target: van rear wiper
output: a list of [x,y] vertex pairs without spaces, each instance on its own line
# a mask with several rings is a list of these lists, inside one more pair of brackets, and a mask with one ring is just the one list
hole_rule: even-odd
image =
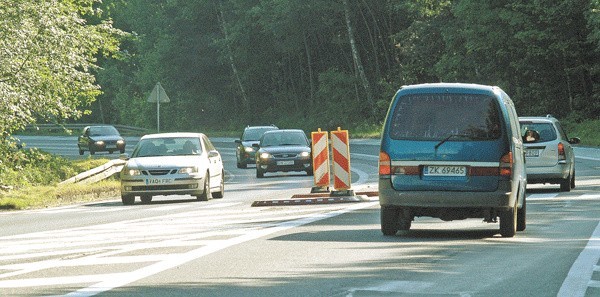
[[437,144],[435,146],[436,151],[439,147],[450,139],[454,137],[463,137],[469,139],[473,139],[475,138],[471,135],[462,133],[463,134],[451,134],[449,135]]

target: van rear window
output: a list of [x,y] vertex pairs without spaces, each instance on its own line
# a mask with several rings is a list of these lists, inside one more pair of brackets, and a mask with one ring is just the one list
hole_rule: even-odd
[[449,137],[456,136],[451,140],[489,140],[496,139],[501,136],[499,107],[495,98],[486,95],[466,94],[413,94],[399,97],[393,113],[390,130],[391,139],[428,140],[441,140]]

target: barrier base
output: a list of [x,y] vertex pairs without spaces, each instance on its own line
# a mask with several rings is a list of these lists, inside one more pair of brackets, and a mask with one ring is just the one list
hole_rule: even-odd
[[331,197],[338,197],[349,196],[353,196],[355,195],[354,190],[348,189],[350,190],[335,190],[331,192]]
[[315,186],[311,188],[311,193],[329,193],[330,191],[328,186],[325,187]]

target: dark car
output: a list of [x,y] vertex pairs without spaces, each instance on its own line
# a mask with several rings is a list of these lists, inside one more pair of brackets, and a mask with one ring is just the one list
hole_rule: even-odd
[[265,132],[260,140],[259,144],[254,144],[254,147],[258,149],[256,153],[256,176],[261,179],[266,172],[278,172],[305,171],[309,176],[313,175],[311,151],[311,145],[306,135],[302,130],[296,129],[283,129]]
[[124,153],[126,144],[124,139],[115,127],[108,125],[99,125],[97,126],[86,126],[83,130],[82,135],[78,137],[78,142],[79,154],[83,155],[84,151],[89,151],[92,156],[97,152],[107,152],[112,153],[115,151],[120,151],[120,153]]
[[244,130],[241,139],[234,140],[237,145],[236,153],[237,167],[240,168],[247,168],[247,164],[254,164],[256,151],[253,145],[259,143],[260,139],[265,132],[275,130],[279,128],[274,125],[268,126],[247,126]]

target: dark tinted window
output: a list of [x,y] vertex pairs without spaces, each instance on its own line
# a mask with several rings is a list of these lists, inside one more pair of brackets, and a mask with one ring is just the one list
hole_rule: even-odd
[[279,132],[265,133],[261,141],[261,146],[267,147],[268,146],[307,146],[308,144],[304,132],[298,131],[284,132]]
[[119,132],[112,126],[93,126],[89,128],[89,135],[92,136],[112,135],[119,135]]
[[246,129],[243,134],[242,139],[244,141],[258,141],[266,131],[276,130],[278,128],[272,127],[263,127],[261,128],[254,128]]
[[497,139],[501,136],[499,109],[496,100],[492,97],[482,95],[460,94],[414,94],[400,97],[392,116],[390,131],[390,137],[394,139],[433,140],[440,140],[452,135],[459,136],[451,140],[464,140],[468,139],[483,140]]

